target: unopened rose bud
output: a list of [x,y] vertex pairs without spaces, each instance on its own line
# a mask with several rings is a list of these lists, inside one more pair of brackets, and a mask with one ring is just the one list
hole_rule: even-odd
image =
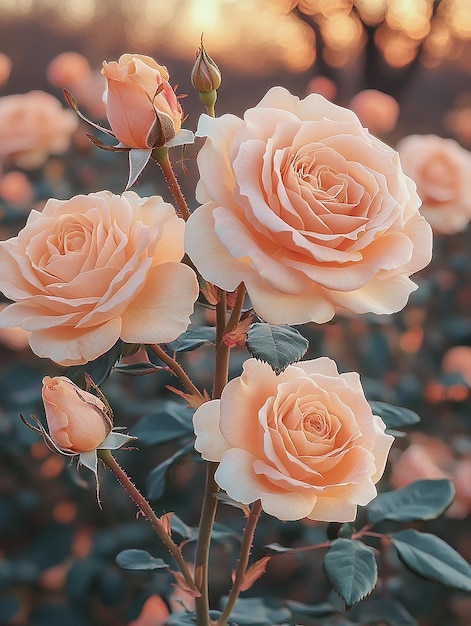
[[221,83],[221,73],[218,67],[214,61],[206,52],[202,44],[198,51],[196,61],[191,74],[191,80],[194,87],[199,93],[206,93],[218,89]]
[[78,454],[96,449],[104,441],[111,431],[112,423],[109,409],[101,399],[94,395],[81,389],[66,377],[52,377],[46,376],[43,380],[42,399],[43,399],[50,437],[56,446],[62,451],[69,453]]
[[117,62],[104,62],[102,72],[108,82],[105,96],[107,117],[114,134],[123,145],[129,148],[154,148],[163,146],[179,132],[183,113],[177,97],[169,83],[169,75],[166,68],[157,64],[152,58],[143,55],[123,54]]
[[217,90],[221,83],[221,73],[218,67],[211,57],[206,52],[202,43],[197,54],[196,61],[191,74],[191,80],[194,87],[199,93],[200,99],[206,107],[208,114],[214,116],[214,106],[217,99]]

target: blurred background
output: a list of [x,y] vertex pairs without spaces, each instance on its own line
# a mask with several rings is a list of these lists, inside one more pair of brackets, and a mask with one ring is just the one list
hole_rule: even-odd
[[[3,240],[18,233],[33,206],[40,209],[49,197],[62,199],[107,188],[120,194],[127,179],[127,155],[99,151],[83,135],[91,130],[67,110],[61,94],[64,87],[72,91],[85,115],[104,124],[102,61],[117,60],[125,51],[150,55],[168,69],[187,116],[185,127],[195,130],[202,108],[189,77],[202,34],[206,49],[220,67],[223,78],[215,111],[240,115],[258,102],[270,86],[282,85],[301,98],[313,91],[355,111],[365,126],[393,147],[408,134],[431,134],[455,140],[466,153],[471,149],[471,0],[117,0],[0,0],[0,235]],[[64,369],[31,353],[24,330],[0,330],[0,625],[23,626],[155,626],[163,624],[173,602],[171,579],[163,574],[121,572],[113,562],[123,548],[145,548],[157,556],[164,556],[143,520],[136,520],[134,508],[110,476],[102,477],[103,511],[96,506],[94,487],[82,488],[88,478],[53,454],[18,420],[18,413],[42,415],[40,393],[42,376],[66,373]],[[369,399],[389,402],[417,410],[423,421],[395,444],[382,488],[399,487],[412,479],[450,477],[455,483],[458,499],[442,519],[416,527],[439,534],[471,562],[471,234],[469,224],[458,233],[436,233],[433,262],[415,278],[420,287],[402,313],[385,317],[337,318],[330,324],[300,328],[310,338],[310,359],[323,354],[336,359],[341,370],[360,371]],[[408,614],[392,623],[428,626],[471,626],[471,598],[414,578],[388,552],[382,563],[382,584],[375,595],[399,601]],[[322,559],[317,554],[305,559],[277,557],[253,592],[273,599],[285,597],[305,603],[336,602],[321,571]],[[129,378],[114,371],[102,387],[116,413],[116,423],[132,430],[168,395],[164,385],[176,382],[166,375]],[[173,468],[162,496],[154,502],[157,512],[174,510],[189,524],[197,524],[202,477],[197,463],[189,462]],[[139,487],[147,491],[147,473],[177,450],[181,442],[174,441],[161,446],[143,444],[138,453],[120,453],[120,459]],[[263,521],[256,548],[273,541],[294,546],[322,540],[325,528]],[[233,545],[228,540],[217,545],[214,554],[214,603],[227,589]],[[176,170],[190,204],[194,207],[195,148],[175,151]],[[212,351],[206,346],[183,357],[197,384],[210,388]],[[142,195],[167,194],[158,170],[150,165],[133,188]],[[42,138],[41,150],[27,146],[39,128],[61,118],[63,141],[56,146]],[[320,622],[299,618],[296,624],[379,624],[385,621],[342,612],[342,621]],[[40,90],[48,93],[60,103],[23,106],[14,96]],[[236,376],[247,353],[235,351],[231,371]],[[222,510],[221,520],[233,524],[232,511]],[[469,184],[471,167],[464,175]]]

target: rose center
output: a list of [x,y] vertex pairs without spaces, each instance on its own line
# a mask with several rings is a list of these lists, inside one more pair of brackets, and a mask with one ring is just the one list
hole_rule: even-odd
[[329,436],[330,430],[330,415],[326,407],[319,401],[307,402],[305,406],[302,402],[298,406],[301,412],[302,418],[302,429],[308,434],[314,435],[316,438]]

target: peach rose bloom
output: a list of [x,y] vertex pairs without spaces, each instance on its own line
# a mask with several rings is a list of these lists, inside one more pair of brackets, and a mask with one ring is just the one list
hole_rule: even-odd
[[55,86],[60,88],[67,87],[71,87],[87,78],[91,72],[91,69],[88,60],[82,54],[71,51],[69,52],[64,52],[54,57],[47,67],[46,72],[47,77],[50,83]]
[[335,83],[329,78],[323,75],[319,75],[311,79],[308,84],[306,90],[307,94],[314,93],[320,94],[330,101],[333,101],[337,93],[337,87]]
[[413,178],[417,185],[417,190],[423,202],[422,211],[436,233],[443,234],[449,234],[458,232],[464,229],[471,218],[471,153],[460,146],[455,140],[442,138],[430,133],[429,135],[411,135],[401,140],[397,145],[404,171]]
[[18,167],[29,169],[40,167],[46,160],[49,154],[62,154],[69,148],[72,134],[78,128],[78,118],[73,111],[64,109],[59,101],[51,95],[45,92],[37,90],[22,94],[9,95],[0,98],[0,162],[8,158]]
[[339,374],[335,362],[324,357],[288,366],[277,376],[268,364],[252,359],[245,361],[242,375],[227,383],[220,400],[214,400],[201,405],[194,414],[195,446],[206,460],[220,463],[215,475],[216,482],[235,500],[248,504],[260,499],[264,511],[282,520],[298,520],[306,517],[312,520],[346,522],[355,520],[358,505],[365,505],[376,496],[376,484],[383,472],[393,437],[385,433],[385,425],[380,417],[373,415],[364,395],[358,373]]
[[9,79],[12,67],[12,62],[10,58],[4,53],[0,53],[0,86],[4,85]]
[[349,108],[356,113],[363,125],[368,128],[370,132],[380,134],[389,132],[394,129],[399,115],[399,106],[396,100],[391,96],[380,91],[372,89],[368,89],[357,93],[352,99],[349,104]]
[[402,309],[416,286],[408,277],[429,263],[431,256],[431,229],[419,212],[420,201],[412,181],[403,174],[397,153],[365,130],[353,112],[337,106],[316,93],[300,100],[281,87],[273,87],[256,107],[248,110],[242,120],[231,114],[216,118],[201,115],[197,135],[208,137],[198,156],[200,178],[196,198],[203,204],[193,212],[187,224],[185,248],[192,261],[206,280],[230,292],[244,281],[255,312],[271,324],[324,323],[340,312],[388,314]]
[[65,452],[77,454],[95,449],[103,442],[111,431],[112,425],[107,412],[107,407],[100,398],[81,389],[66,377],[61,376],[52,378],[46,375],[43,379],[42,395],[50,437],[58,447]]
[[173,206],[164,202],[161,197],[140,198],[135,192],[126,192],[121,196],[103,191],[96,193],[76,196],[66,202],[50,198],[41,213],[33,210],[19,235],[0,243],[0,290],[14,302],[0,314],[0,327],[19,326],[30,331],[30,346],[37,355],[50,358],[63,365],[81,364],[96,358],[111,348],[119,338],[128,343],[158,343],[172,341],[187,328],[198,292],[198,284],[194,271],[180,262],[183,256],[184,221],[176,216]]
[[166,68],[157,64],[151,57],[141,55],[125,54],[120,57],[118,62],[104,62],[102,72],[107,81],[107,89],[105,95],[107,117],[114,134],[123,145],[130,148],[152,148],[162,146],[180,131],[182,116],[182,109],[173,90],[168,81],[169,75]]
[[453,475],[453,479],[456,491],[456,495],[455,500],[448,511],[447,510],[448,517],[463,518],[471,512],[471,457],[459,460],[454,469]]
[[450,477],[437,463],[434,456],[426,446],[418,443],[409,446],[401,455],[398,460],[392,462],[392,469],[390,479],[391,485],[396,489],[402,488],[417,480],[430,479],[441,479]]
[[441,367],[444,372],[461,374],[468,385],[471,386],[471,347],[467,346],[454,346],[446,352],[442,360]]
[[12,206],[23,207],[27,206],[33,201],[34,195],[34,190],[27,176],[22,171],[12,171],[0,176],[0,197]]

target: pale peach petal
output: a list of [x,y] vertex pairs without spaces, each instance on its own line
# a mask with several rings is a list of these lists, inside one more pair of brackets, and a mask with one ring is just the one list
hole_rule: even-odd
[[175,263],[165,263],[149,269],[146,285],[128,306],[122,317],[122,325],[121,336],[123,340],[132,343],[163,343],[173,341],[188,327],[190,315],[193,311],[193,306],[199,291],[198,283],[194,271],[187,266]]
[[281,494],[263,492],[260,497],[263,509],[267,513],[283,521],[289,521],[302,519],[308,516],[309,512],[313,509],[317,500],[317,496],[311,492],[297,492]]
[[336,498],[331,498],[319,496],[312,510],[307,514],[306,518],[318,521],[346,523],[355,521],[357,513],[357,504]]
[[224,454],[229,448],[229,444],[219,430],[220,406],[220,400],[213,400],[203,404],[194,416],[194,428],[196,436],[195,447],[201,454],[204,459],[210,461],[219,462]]
[[236,448],[231,448],[223,453],[222,461],[218,467],[215,474],[215,478],[220,487],[226,491],[230,497],[237,501],[245,504],[249,504],[257,500],[261,497],[264,484],[255,473],[253,467],[253,463],[255,459],[252,455],[244,450]]
[[385,281],[380,278],[373,279],[365,286],[355,291],[348,293],[336,291],[329,292],[329,297],[335,305],[342,309],[350,311],[357,314],[363,314],[368,312],[372,312],[378,314],[388,314],[402,310],[407,303],[408,298],[410,294],[417,289],[417,285],[406,276],[402,275],[396,275]]
[[90,361],[105,353],[115,344],[119,337],[121,326],[120,319],[116,318],[98,327],[81,332],[72,328],[52,328],[41,330],[31,333],[29,342],[32,349],[38,356],[51,359],[65,366],[76,365]]
[[[239,262],[231,257],[214,234],[214,222],[213,211],[214,207],[212,203],[200,207],[190,216],[185,233],[185,250],[196,265],[200,267],[204,265],[206,279],[210,282],[218,282],[225,289],[233,292],[244,279],[244,269],[251,266],[248,259],[243,259]],[[213,260],[217,258],[217,264]]]
[[332,319],[335,313],[335,309],[332,303],[327,300],[322,289],[314,283],[310,289],[296,297],[291,294],[282,294],[274,290],[257,276],[250,276],[244,280],[251,296],[251,301],[254,308],[265,321],[272,324],[285,324],[288,319],[290,324],[302,324],[312,321],[319,323],[324,323]]

